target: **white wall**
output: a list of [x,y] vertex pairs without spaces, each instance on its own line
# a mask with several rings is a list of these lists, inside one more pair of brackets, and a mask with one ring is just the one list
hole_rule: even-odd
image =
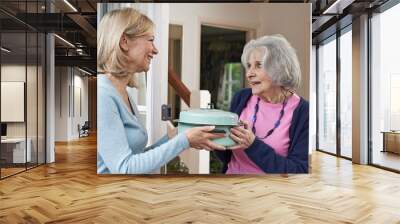
[[311,4],[297,4],[291,3],[289,4],[262,4],[264,7],[258,7],[260,18],[260,28],[257,33],[257,36],[260,36],[276,34],[281,34],[287,38],[287,39],[296,50],[298,58],[300,63],[302,75],[302,85],[297,94],[302,95],[305,99],[309,99],[310,93],[309,94],[310,86],[310,68],[311,46]]
[[69,83],[68,78],[68,67],[56,67],[55,70],[55,114],[54,112],[55,118],[55,141],[67,141],[68,137],[67,133],[68,133],[67,127],[68,107],[68,102],[69,98],[68,93],[68,87]]
[[[55,70],[55,135],[55,141],[67,141],[79,138],[78,128],[78,124],[83,125],[88,119],[88,78],[81,75],[84,74],[75,68],[67,67],[56,67]],[[79,107],[81,104],[82,114],[80,114]],[[78,93],[79,89],[81,93]],[[81,102],[78,102],[80,98]]]

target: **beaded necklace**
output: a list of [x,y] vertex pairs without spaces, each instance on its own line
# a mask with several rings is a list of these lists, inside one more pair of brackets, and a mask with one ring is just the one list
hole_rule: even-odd
[[[272,134],[275,130],[280,124],[281,120],[284,115],[284,109],[287,103],[287,97],[285,93],[284,95],[284,99],[281,111],[280,110],[280,115],[278,119],[274,124],[274,127],[268,131],[266,135],[263,137],[258,139],[265,139]],[[256,133],[256,131],[255,124],[257,120],[257,114],[259,110],[259,107],[260,97],[258,97],[257,102],[255,106],[255,111],[253,116],[252,117],[253,124],[252,129],[252,131],[255,135]]]

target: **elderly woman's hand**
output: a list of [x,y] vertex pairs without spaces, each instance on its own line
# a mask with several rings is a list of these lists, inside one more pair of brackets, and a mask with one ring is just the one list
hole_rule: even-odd
[[241,121],[244,123],[244,127],[240,126],[236,127],[230,129],[231,131],[230,137],[237,143],[239,144],[237,145],[227,148],[231,150],[242,149],[248,148],[254,141],[256,137],[250,128],[248,122],[244,121]]

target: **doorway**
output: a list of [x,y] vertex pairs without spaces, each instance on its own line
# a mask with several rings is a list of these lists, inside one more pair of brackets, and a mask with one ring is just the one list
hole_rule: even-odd
[[[200,89],[209,91],[211,95],[211,102],[214,108],[229,111],[232,98],[237,91],[244,87],[245,73],[243,66],[241,64],[241,56],[244,46],[246,43],[246,31],[218,27],[206,25],[201,25],[201,60],[200,73]],[[210,158],[210,173],[220,173],[222,168],[221,164],[214,154],[211,153]]]

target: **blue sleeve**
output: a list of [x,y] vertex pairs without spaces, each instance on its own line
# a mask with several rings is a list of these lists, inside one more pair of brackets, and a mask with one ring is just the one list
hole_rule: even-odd
[[[188,139],[184,133],[179,134],[172,139],[146,152],[135,154],[132,151],[141,151],[141,149],[132,150],[129,146],[123,123],[120,116],[117,104],[111,97],[102,91],[98,91],[99,102],[98,109],[98,155],[101,156],[107,168],[114,174],[141,174],[150,173],[158,169],[176,156],[185,149],[189,147]],[[140,136],[139,129],[136,136]]]
[[146,147],[145,151],[147,151],[155,148],[167,142],[169,139],[168,135],[164,135],[164,136],[157,141],[157,142],[150,146]]
[[292,142],[293,145],[286,158],[276,153],[269,145],[258,139],[256,139],[250,147],[245,150],[248,157],[266,173],[308,173],[308,134],[309,130],[308,125],[308,119],[305,119],[303,126],[300,131],[297,141]]

